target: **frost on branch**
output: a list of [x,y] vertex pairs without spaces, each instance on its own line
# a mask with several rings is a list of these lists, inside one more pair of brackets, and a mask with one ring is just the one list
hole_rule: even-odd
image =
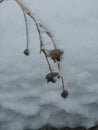
[[[29,56],[30,55],[29,42],[29,35],[27,19],[27,14],[32,20],[33,23],[34,21],[36,28],[37,32],[38,32],[40,48],[40,54],[41,52],[43,53],[45,58],[47,62],[48,68],[49,66],[49,71],[51,71],[47,74],[46,75],[47,84],[49,82],[56,83],[57,78],[58,79],[61,79],[61,81],[63,92],[61,93],[61,97],[66,98],[67,98],[68,94],[68,92],[69,91],[65,90],[65,87],[63,77],[61,73],[61,68],[60,64],[62,57],[62,56],[64,52],[60,49],[57,48],[53,36],[49,30],[38,21],[32,13],[33,12],[30,12],[28,8],[21,3],[21,0],[15,0],[18,5],[19,5],[22,10],[24,18],[26,31],[26,47],[23,52],[26,56]],[[43,40],[42,30],[44,35],[44,33],[45,33],[47,37],[51,40],[51,46],[53,46],[52,50],[48,51],[48,53],[47,53]],[[50,60],[52,59],[54,61],[53,64],[56,63],[57,65],[58,72],[53,72],[52,63],[50,65]],[[1,3],[5,0],[0,0],[0,4]]]

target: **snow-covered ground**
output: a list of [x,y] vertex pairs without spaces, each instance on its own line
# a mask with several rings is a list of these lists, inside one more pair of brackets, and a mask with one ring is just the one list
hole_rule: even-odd
[[[33,129],[38,128],[47,124],[57,127],[62,127],[67,126],[72,127],[81,126],[90,127],[98,123],[98,0],[21,0],[34,14],[37,17],[49,28],[54,35],[57,42],[58,47],[64,50],[64,56],[62,62],[62,70],[67,90],[69,91],[69,95],[67,99],[63,99],[59,96],[62,90],[61,85],[59,81],[55,84],[49,83],[48,85],[45,79],[45,75],[49,72],[45,59],[42,55],[39,54],[39,42],[37,33],[34,24],[30,18],[28,17],[29,30],[30,34],[29,38],[30,42],[31,55],[27,57],[22,53],[25,47],[25,26],[24,21],[23,14],[20,8],[14,0],[9,0],[0,4],[0,130],[21,130],[26,127],[33,128]],[[50,46],[49,40],[45,45]]]

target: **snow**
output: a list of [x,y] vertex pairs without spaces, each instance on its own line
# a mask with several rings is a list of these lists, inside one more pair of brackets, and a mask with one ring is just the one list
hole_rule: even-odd
[[[26,41],[25,32],[25,25],[22,11],[15,1],[9,0],[0,4],[0,129],[5,130],[21,130],[27,127],[35,129],[43,126],[47,124],[57,127],[62,127],[67,126],[71,127],[82,126],[89,127],[93,126],[98,123],[98,77],[98,39],[98,12],[98,7],[97,9],[98,1],[96,0],[57,0],[21,0],[34,14],[42,23],[46,25],[53,34],[57,42],[58,47],[64,50],[64,56],[61,63],[64,80],[66,85],[66,89],[69,91],[69,95],[67,99],[63,99],[59,96],[62,90],[61,85],[59,81],[55,84],[49,83],[48,85],[45,79],[45,75],[48,73],[48,69],[44,56],[39,54],[39,42],[37,33],[34,24],[28,16],[29,31],[30,35],[29,38],[31,54],[28,58],[22,53],[25,48]],[[46,40],[46,48],[50,47],[50,41]]]

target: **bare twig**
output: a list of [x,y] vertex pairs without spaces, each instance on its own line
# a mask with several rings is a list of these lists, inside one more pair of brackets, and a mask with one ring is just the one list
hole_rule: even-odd
[[60,63],[57,63],[60,75],[62,83],[63,90],[64,92],[65,88],[63,77],[61,73],[61,70]]
[[28,32],[29,34],[28,29],[28,27],[26,15],[24,12],[25,11],[23,11],[25,23],[26,29],[26,49],[30,48],[29,47],[28,43],[29,45],[29,39]]
[[42,39],[41,32],[37,23],[36,21],[35,24],[38,32],[40,43],[40,53],[41,53],[43,45],[43,40]]
[[36,23],[36,27],[39,35],[40,43],[40,52],[41,54],[41,50],[45,56],[46,60],[48,64],[49,69],[51,73],[52,74],[53,74],[51,66],[47,57],[47,54],[44,48],[43,42],[40,29],[37,23],[36,21],[35,25]]
[[[46,59],[49,67],[50,72],[53,73],[52,70],[51,66],[47,57],[47,53],[46,53],[44,48],[42,39],[41,32],[36,19],[35,18],[28,9],[28,8],[23,5],[20,1],[21,0],[16,0],[16,1],[22,9],[24,13],[25,13],[31,17],[35,23],[38,33],[40,42],[40,53],[42,51],[45,56]],[[25,15],[24,14],[24,16],[25,16]],[[25,18],[25,20],[26,20],[26,19]]]
[[53,44],[53,45],[56,50],[56,46],[55,41],[52,34],[51,33],[47,28],[40,23],[39,22],[39,26],[44,29],[45,32],[48,36]]
[[[48,35],[52,42],[54,46],[55,49],[56,47],[55,42],[53,38],[53,36],[49,30],[44,26],[40,23],[39,22],[38,23],[36,19],[26,6],[22,5],[24,4],[19,1],[21,0],[15,0],[20,6],[25,13],[31,17],[34,21],[36,25],[38,31],[40,34],[39,30],[39,26],[44,29],[45,33]],[[41,41],[41,40],[40,39],[40,41]],[[42,44],[42,43],[41,42],[41,44]]]
[[27,57],[30,53],[29,48],[29,36],[28,27],[27,18],[25,13],[22,7],[21,9],[23,13],[25,24],[26,31],[25,29],[26,33],[26,50],[25,48],[24,53]]
[[42,51],[44,54],[48,64],[50,72],[51,72],[52,75],[53,73],[53,72],[51,68],[51,66],[47,57],[47,53],[46,53],[45,49],[42,49]]
[[41,34],[39,27],[40,24],[38,24],[36,19],[29,10],[28,8],[23,5],[24,4],[19,1],[21,0],[15,0],[25,13],[30,16],[33,20],[35,24],[39,35],[40,43],[40,50],[42,45],[43,47],[43,44]]
[[[24,13],[25,21],[26,21],[25,13],[30,16],[33,20],[36,26],[39,37],[40,43],[40,53],[42,51],[45,57],[48,64],[49,69],[52,75],[53,73],[53,72],[50,64],[48,59],[47,54],[45,50],[43,42],[40,28],[44,29],[45,32],[51,40],[52,43],[54,47],[54,49],[57,49],[54,38],[53,37],[53,36],[46,27],[44,27],[41,23],[37,22],[36,18],[34,17],[27,7],[24,6],[23,3],[20,2],[20,0],[15,0],[19,5],[22,9]],[[63,76],[62,77],[61,70],[60,63],[57,62],[57,66],[59,71],[62,84],[63,90],[64,93],[63,94],[64,96],[65,90],[65,88]]]

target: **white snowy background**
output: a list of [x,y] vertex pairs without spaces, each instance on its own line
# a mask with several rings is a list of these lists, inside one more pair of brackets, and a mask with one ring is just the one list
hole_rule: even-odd
[[[0,130],[21,130],[27,127],[35,129],[43,126],[47,124],[57,127],[62,127],[67,126],[72,127],[81,126],[90,127],[98,123],[98,0],[21,0],[34,14],[41,22],[47,26],[54,35],[57,43],[58,47],[64,50],[64,54],[63,59],[61,64],[66,88],[69,92],[69,95],[67,99],[62,99],[60,95],[62,91],[61,85],[59,80],[56,84],[49,83],[48,85],[45,79],[45,75],[49,72],[45,59],[42,55],[39,54],[39,42],[38,37],[35,26],[31,19],[28,16],[29,32],[29,38],[31,54],[28,58],[22,53],[25,48],[26,41],[25,30],[25,24],[23,14],[20,8],[14,0],[9,0],[0,4]],[[47,40],[46,44],[47,48],[50,46],[50,42]]]

